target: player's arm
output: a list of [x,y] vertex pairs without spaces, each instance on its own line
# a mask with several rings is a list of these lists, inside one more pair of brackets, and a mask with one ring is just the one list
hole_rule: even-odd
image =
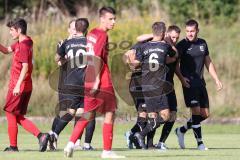
[[170,50],[171,53],[167,56],[166,61],[167,64],[172,63],[176,61],[178,57],[178,52],[175,46],[171,46],[172,48],[171,52]]
[[141,35],[136,38],[138,42],[143,42],[144,41],[151,40],[153,38],[153,34],[144,34],[142,35]]
[[66,62],[65,55],[64,41],[63,40],[61,41],[57,44],[57,51],[55,57],[55,62],[60,66]]
[[129,50],[124,54],[125,62],[129,64],[130,69],[134,70],[136,68],[140,66],[140,61],[136,59],[136,50],[132,49],[130,50]]
[[0,46],[0,50],[3,54],[7,54],[12,52],[12,51],[11,47],[4,47],[1,43]]
[[189,88],[190,86],[189,81],[190,83],[190,80],[182,75],[180,69],[180,61],[178,60],[176,65],[175,72],[175,73],[182,84],[183,86]]
[[102,70],[103,64],[102,59],[98,57],[94,57],[94,65],[95,79],[93,87],[91,91],[92,94],[95,94],[99,87],[100,82],[100,78]]
[[94,63],[94,67],[95,79],[93,87],[90,92],[91,94],[95,94],[97,91],[99,87],[100,81],[101,71],[102,73],[103,62],[101,57],[103,56],[102,53],[106,45],[107,40],[107,36],[105,35],[101,35],[103,36],[100,36],[96,43],[92,46],[89,46],[93,48],[91,49],[91,48],[89,49],[95,51],[94,52],[94,57],[93,55]]
[[205,65],[212,78],[213,78],[217,86],[217,89],[218,91],[222,89],[223,87],[222,83],[221,82],[218,77],[215,67],[209,55],[208,54],[205,58]]
[[20,94],[20,87],[22,83],[25,78],[26,74],[28,71],[28,63],[22,63],[22,67],[19,78],[18,79],[16,86],[14,87],[13,94],[14,95],[16,96]]

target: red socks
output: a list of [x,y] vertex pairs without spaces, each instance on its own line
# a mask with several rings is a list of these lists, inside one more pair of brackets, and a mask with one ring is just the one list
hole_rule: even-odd
[[17,140],[18,128],[17,123],[16,116],[8,112],[6,112],[6,116],[8,123],[8,134],[10,142],[10,146],[15,147],[17,147]]
[[75,144],[75,143],[83,132],[85,127],[86,127],[89,121],[85,120],[87,119],[81,118],[76,124],[73,131],[71,136],[69,140]]
[[10,146],[17,147],[17,140],[18,128],[17,123],[18,123],[26,130],[31,133],[35,136],[37,137],[40,132],[38,128],[30,121],[27,119],[22,115],[15,115],[11,113],[7,112],[6,111],[6,115],[8,123],[8,133],[10,142]]
[[109,124],[105,123],[103,125],[102,135],[103,133],[103,149],[107,151],[111,150],[112,148],[113,132],[113,124]]
[[17,116],[17,123],[21,125],[24,129],[31,133],[36,137],[41,133],[37,127],[29,120],[22,115],[18,115],[20,116]]

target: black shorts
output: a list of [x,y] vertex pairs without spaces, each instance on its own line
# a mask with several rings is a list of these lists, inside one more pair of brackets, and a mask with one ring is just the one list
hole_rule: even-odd
[[82,96],[71,94],[67,94],[59,93],[59,110],[62,111],[66,111],[68,109],[73,109],[77,110],[79,108],[83,108],[84,106],[84,97]]
[[185,103],[187,107],[196,107],[200,106],[202,108],[209,108],[209,100],[207,91],[205,86],[201,86],[197,87],[191,87],[189,88],[183,87],[183,91]]
[[177,111],[177,101],[175,91],[174,89],[173,91],[166,95],[168,100],[169,108],[170,111]]
[[142,110],[141,106],[142,108],[142,104],[143,106],[145,102],[144,100],[145,99],[141,97],[137,97],[134,93],[130,92],[133,100],[134,102],[134,106],[135,104],[136,111],[143,111],[145,110]]
[[160,111],[165,109],[169,109],[169,107],[168,100],[166,95],[163,95],[154,97],[146,98],[145,97],[146,110],[148,113],[153,112],[160,112]]
[[[142,74],[139,74],[139,72],[136,74],[135,72],[134,76],[132,76],[129,87],[129,91],[132,97],[135,107],[138,112],[143,112],[147,111],[145,110],[146,106],[145,108],[145,102],[143,97],[144,97],[142,92],[142,88],[140,82],[139,83],[139,78],[136,77]],[[133,78],[135,75],[135,79]]]

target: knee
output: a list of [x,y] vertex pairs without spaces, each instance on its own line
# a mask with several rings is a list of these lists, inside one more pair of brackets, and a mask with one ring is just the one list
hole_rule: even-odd
[[161,111],[160,114],[161,117],[165,122],[169,120],[170,118],[169,110],[164,110],[166,111]]
[[[95,119],[96,115],[96,113],[94,112],[86,112],[84,113],[83,113],[81,117],[85,119],[86,120],[90,121],[94,119]],[[106,120],[106,117],[105,118]]]
[[192,115],[200,115],[201,114],[200,109],[200,107],[193,107],[195,108],[191,108]]
[[204,112],[206,113],[201,113],[201,117],[205,119],[206,119],[211,116],[209,115],[211,114]]
[[115,116],[115,112],[107,112],[106,114],[105,112],[105,116],[104,123],[109,123],[110,124],[114,123]]
[[147,113],[145,112],[139,112],[138,115],[139,117],[146,118],[147,117]]
[[14,115],[10,113],[6,112],[7,121],[8,125],[8,127],[13,127],[17,126],[17,117]]
[[73,116],[76,114],[76,110],[74,109],[68,109],[67,112],[68,113]]
[[84,112],[84,109],[82,108],[78,108],[76,111],[75,116],[80,117],[81,117]]
[[209,109],[201,109],[201,110],[200,114],[203,119],[206,119],[210,116]]
[[170,112],[170,116],[168,121],[171,122],[175,122],[177,117],[176,112],[174,111],[172,112]]

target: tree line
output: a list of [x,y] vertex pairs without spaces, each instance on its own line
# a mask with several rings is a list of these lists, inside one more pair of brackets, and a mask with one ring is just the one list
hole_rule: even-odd
[[203,21],[207,24],[211,23],[231,25],[232,24],[239,20],[238,17],[239,16],[240,2],[239,0],[150,0],[152,1],[144,0],[90,0],[20,0],[0,0],[0,18],[3,19],[7,17],[27,16],[35,20],[41,19],[45,15],[59,15],[63,17],[68,16],[77,16],[83,10],[89,13],[96,14],[97,11],[101,6],[106,5],[114,7],[118,11],[119,17],[124,9],[130,10],[136,9],[139,13],[142,16],[151,12],[155,12],[152,8],[157,4],[159,5],[159,8],[167,12],[172,22],[177,23],[183,22],[188,18],[195,18]]

